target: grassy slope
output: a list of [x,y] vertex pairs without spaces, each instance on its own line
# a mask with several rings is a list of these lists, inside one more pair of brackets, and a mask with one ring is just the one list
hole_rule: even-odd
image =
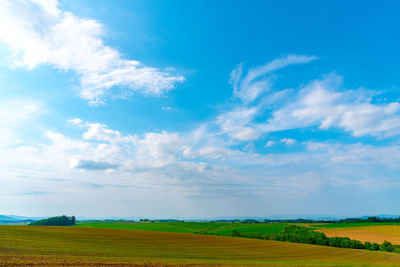
[[139,223],[111,221],[107,222],[101,221],[92,221],[88,222],[77,223],[79,227],[86,227],[109,228],[117,229],[136,230],[162,231],[167,232],[189,233],[200,232],[214,233],[220,235],[231,235],[232,231],[235,229],[242,233],[253,233],[276,234],[284,228],[288,224],[282,223],[254,224],[238,223],[225,223],[203,222],[177,222],[155,223]]
[[257,224],[235,223],[231,223],[233,224],[226,224],[216,229],[208,231],[210,233],[218,234],[219,235],[231,235],[232,231],[235,230],[239,231],[241,233],[251,233],[272,234],[276,234],[280,232],[284,227],[288,225],[287,223],[277,223]]
[[376,266],[389,265],[400,266],[400,255],[362,250],[343,249],[337,248],[263,240],[202,235],[147,231],[130,231],[115,229],[110,229],[75,227],[8,226],[0,226],[0,265],[31,264],[38,265],[85,265],[89,266],[105,264],[149,264],[153,266],[201,264],[205,266],[214,265],[223,266],[248,265],[269,265],[303,266],[313,264],[320,264],[324,266],[368,265]]

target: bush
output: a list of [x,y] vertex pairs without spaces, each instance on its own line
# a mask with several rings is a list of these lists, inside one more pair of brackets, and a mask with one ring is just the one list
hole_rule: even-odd
[[364,243],[365,249],[373,251],[378,251],[380,248],[379,244],[375,243],[372,243],[367,241]]
[[382,251],[393,252],[394,250],[394,248],[392,244],[391,243],[391,242],[385,240],[381,246],[380,247]]
[[231,236],[236,237],[241,237],[257,239],[273,240],[274,239],[272,235],[256,233],[241,233],[237,230],[233,230]]
[[235,237],[241,237],[241,233],[239,231],[235,230],[232,231],[232,236]]

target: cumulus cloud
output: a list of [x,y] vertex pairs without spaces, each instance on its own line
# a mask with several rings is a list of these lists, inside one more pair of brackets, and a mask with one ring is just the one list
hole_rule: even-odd
[[118,131],[110,129],[106,124],[85,122],[78,118],[74,118],[67,122],[84,130],[81,141],[77,143],[64,137],[63,135],[52,133],[49,137],[55,142],[62,139],[66,147],[71,148],[77,145],[85,145],[80,152],[70,156],[69,162],[72,168],[88,169],[95,170],[103,170],[121,168],[127,171],[148,170],[148,169],[165,167],[169,164],[174,164],[181,159],[193,157],[194,153],[190,145],[190,138],[184,138],[176,133],[170,133],[165,131],[159,132],[150,132],[146,133],[142,136],[134,135],[123,135]]
[[[148,132],[141,135],[116,135],[116,131],[101,123],[90,123],[77,118],[70,121],[79,127],[74,129],[82,133],[81,138],[71,138],[61,133],[48,131],[45,133],[50,143],[8,148],[0,147],[0,165],[1,173],[0,178],[7,187],[0,188],[0,198],[13,192],[21,192],[22,188],[29,192],[52,192],[62,196],[73,195],[82,200],[85,196],[100,203],[106,198],[111,207],[105,207],[101,214],[111,213],[117,208],[119,212],[128,212],[133,204],[142,201],[152,201],[163,203],[170,200],[173,207],[180,202],[188,211],[196,205],[203,205],[205,209],[212,203],[215,210],[221,212],[222,208],[218,203],[235,203],[236,200],[265,203],[298,199],[305,199],[321,188],[332,187],[355,186],[364,190],[374,190],[385,187],[400,187],[400,185],[390,173],[399,171],[400,147],[396,145],[377,147],[360,144],[344,145],[340,144],[308,142],[304,143],[307,150],[294,153],[259,154],[252,150],[242,151],[237,147],[230,147],[222,143],[205,144],[204,140],[195,133]],[[90,139],[84,137],[92,125],[101,125],[109,134],[90,135]],[[172,208],[166,206],[166,212],[175,212]],[[41,197],[32,200],[37,204]],[[124,206],[125,202],[131,205]],[[77,204],[76,209],[82,206]]]
[[144,94],[158,96],[174,88],[175,84],[184,80],[183,76],[175,75],[169,71],[146,66],[136,60],[124,59],[119,51],[104,44],[105,33],[104,28],[100,23],[92,19],[80,18],[69,12],[60,10],[57,0],[44,1],[34,0],[19,0],[13,1],[5,0],[0,2],[0,40],[8,46],[11,52],[11,62],[13,67],[24,67],[31,69],[41,64],[48,64],[65,71],[74,71],[79,75],[82,88],[80,95],[91,103],[96,104],[102,103],[105,96],[113,87],[125,88],[123,93],[139,92]]
[[128,165],[133,168],[140,167],[162,167],[179,160],[182,158],[187,145],[185,143],[186,141],[181,138],[177,133],[169,133],[165,131],[159,133],[146,133],[143,138],[138,139],[136,143],[136,156],[137,160]]

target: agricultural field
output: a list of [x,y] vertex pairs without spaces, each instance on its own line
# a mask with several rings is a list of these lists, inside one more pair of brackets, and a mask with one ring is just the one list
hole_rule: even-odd
[[163,231],[164,232],[191,233],[205,233],[230,236],[233,230],[236,230],[242,233],[276,234],[289,224],[286,223],[261,223],[257,224],[245,223],[230,223],[208,222],[171,222],[149,223],[140,223],[121,221],[89,221],[87,222],[79,222],[76,227],[86,227],[107,228],[131,230]]
[[271,266],[400,266],[400,255],[392,253],[372,252],[364,250],[346,249],[275,241],[182,233],[134,230],[109,229],[90,227],[54,227],[32,226],[0,226],[0,265],[4,266],[13,265],[35,265],[92,266],[110,264],[118,265],[127,264],[139,266]]
[[[204,222],[174,222],[152,223],[140,223],[121,221],[91,221],[78,223],[76,227],[88,227],[107,228],[133,230],[163,231],[167,232],[188,233],[202,233],[226,236],[231,236],[234,229],[243,234],[253,233],[262,234],[278,234],[289,223],[260,223],[256,224],[248,223],[226,223]],[[386,240],[395,245],[400,245],[400,223],[377,223],[367,222],[365,223],[339,223],[317,224],[300,224],[308,227],[311,229],[323,232],[329,237],[348,237],[354,240],[375,242],[381,244]]]
[[318,231],[322,231],[329,237],[339,236],[340,237],[347,237],[358,240],[363,241],[367,241],[379,243],[382,243],[386,240],[390,242],[395,245],[400,245],[400,224],[369,223],[364,225],[360,223],[361,224],[351,224],[346,227],[339,224],[335,224],[340,227],[332,227],[336,225],[331,224],[324,226],[318,227]]
[[160,231],[165,232],[187,233],[202,232],[206,232],[210,230],[217,229],[223,227],[228,224],[223,223],[205,222],[171,222],[149,223],[142,223],[123,221],[88,221],[86,222],[81,222],[77,223],[76,227],[85,227],[108,228],[116,229],[133,230]]
[[395,225],[400,226],[400,223],[396,222],[348,222],[344,223],[322,223],[324,224],[319,223],[315,223],[307,224],[311,227],[320,228],[345,228],[352,227],[371,226],[378,226]]

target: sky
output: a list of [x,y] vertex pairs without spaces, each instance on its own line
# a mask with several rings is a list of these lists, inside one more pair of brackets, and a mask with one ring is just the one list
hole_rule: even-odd
[[296,214],[305,215],[356,216],[400,213],[400,93],[400,43],[398,10],[400,5],[397,1],[198,1],[173,0],[162,1],[0,0],[0,214],[39,216],[69,215],[99,217],[203,218],[230,216],[253,216],[262,217]]

